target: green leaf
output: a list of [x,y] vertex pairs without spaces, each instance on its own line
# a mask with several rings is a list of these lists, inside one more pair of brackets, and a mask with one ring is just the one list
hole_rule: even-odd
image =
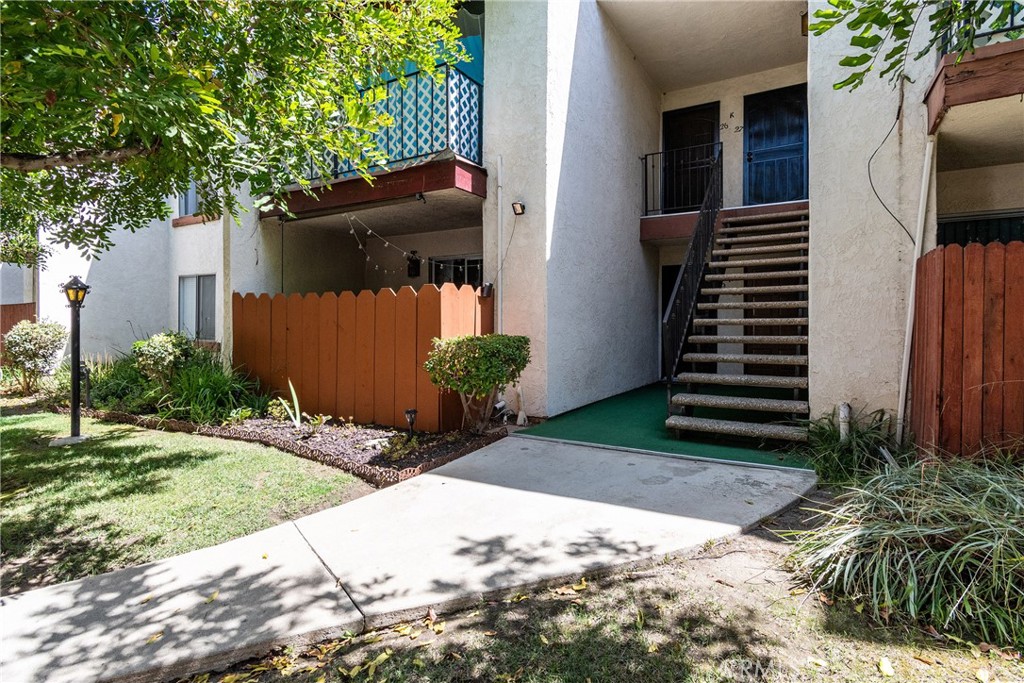
[[872,60],[872,55],[867,53],[853,56],[847,56],[843,58],[839,62],[841,66],[850,67],[862,66]]

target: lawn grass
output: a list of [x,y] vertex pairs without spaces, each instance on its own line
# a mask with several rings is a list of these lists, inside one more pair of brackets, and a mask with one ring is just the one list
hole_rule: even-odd
[[0,467],[0,520],[3,532],[3,565],[2,592],[6,594],[135,565],[218,544],[367,492],[370,488],[349,474],[262,446],[178,433],[168,433],[83,419],[81,431],[91,439],[75,446],[49,448],[49,440],[69,433],[69,417],[47,413],[0,416]]

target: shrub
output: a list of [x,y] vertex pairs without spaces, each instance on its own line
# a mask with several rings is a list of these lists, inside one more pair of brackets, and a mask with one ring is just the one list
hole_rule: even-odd
[[67,331],[62,325],[45,320],[38,322],[24,320],[17,323],[4,337],[4,358],[18,373],[21,391],[26,395],[34,393],[44,375],[52,371],[56,366],[67,340]]
[[181,368],[192,355],[194,347],[188,337],[183,334],[174,332],[166,332],[154,335],[147,339],[136,341],[132,346],[132,352],[138,368],[143,375],[149,379],[159,383],[165,390],[169,388],[171,380],[177,370]]
[[95,363],[91,368],[91,395],[94,406],[101,408],[138,414],[155,413],[159,400],[163,394],[162,388],[143,374],[138,367],[134,356],[121,356],[112,361]]
[[231,370],[225,370],[218,355],[207,351],[197,351],[190,360],[173,375],[168,392],[160,402],[158,413],[161,417],[183,419],[198,423],[221,423],[231,418],[233,412],[240,408],[250,408],[256,414],[263,414],[266,410],[269,399],[256,394],[257,384]]
[[478,432],[484,431],[490,419],[498,394],[510,384],[518,380],[530,360],[530,339],[524,336],[496,335],[468,336],[434,340],[434,346],[424,366],[434,384],[444,389],[458,392],[464,409],[463,425],[476,410],[477,418],[474,428]]
[[1024,469],[1007,461],[978,463],[963,461],[927,462],[901,468],[889,468],[843,495],[834,509],[819,511],[826,522],[818,529],[795,533],[794,567],[817,589],[865,602],[876,619],[902,617],[919,620],[942,631],[982,637],[989,642],[1024,646]]
[[914,460],[913,449],[900,447],[896,442],[891,427],[891,421],[883,409],[851,416],[848,437],[843,441],[839,427],[837,413],[834,409],[831,414],[809,422],[807,444],[798,448],[797,452],[807,458],[823,482],[834,484],[850,483],[873,475],[881,471],[889,462],[882,449],[889,453],[898,465],[910,465]]

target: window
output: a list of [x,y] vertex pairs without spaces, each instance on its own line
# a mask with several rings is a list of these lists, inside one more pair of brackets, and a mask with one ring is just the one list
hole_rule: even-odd
[[215,275],[179,276],[179,315],[178,330],[188,336],[198,340],[215,340],[216,301],[215,284],[216,280]]
[[963,246],[973,243],[987,244],[993,242],[1001,242],[1005,244],[1011,241],[1024,239],[1024,212],[1011,211],[1007,212],[973,216],[961,216],[939,217],[937,241],[940,245],[956,244]]
[[438,286],[450,281],[457,286],[469,284],[476,288],[480,287],[483,279],[482,270],[482,257],[454,257],[450,258],[429,258],[429,282]]
[[196,184],[192,182],[189,187],[189,189],[186,193],[179,196],[178,201],[178,213],[179,217],[191,216],[195,214],[198,209],[197,204]]

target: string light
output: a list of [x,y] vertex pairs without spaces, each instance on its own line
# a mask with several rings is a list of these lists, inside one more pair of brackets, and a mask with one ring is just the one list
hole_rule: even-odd
[[[414,260],[423,263],[426,259],[399,247],[372,230],[357,215],[345,214],[350,226],[350,233],[356,241],[358,249],[365,254],[367,263],[374,261],[366,248],[369,238],[374,237],[381,241],[385,248],[390,248],[400,252],[406,260]],[[468,275],[471,268],[479,268],[479,266],[448,264],[438,264],[445,269],[451,269],[453,274]],[[401,274],[406,272],[406,267],[396,268],[382,268],[380,264],[374,263],[374,271],[389,275]],[[353,220],[365,230],[366,243],[361,241]]]

